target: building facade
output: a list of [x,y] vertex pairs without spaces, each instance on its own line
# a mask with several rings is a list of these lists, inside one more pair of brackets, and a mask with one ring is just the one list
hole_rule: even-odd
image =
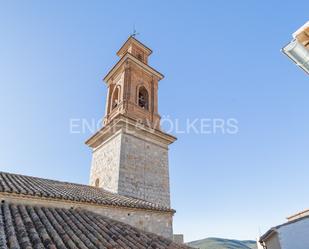
[[289,43],[283,48],[282,49],[283,53],[287,55],[288,57],[308,74],[309,74],[309,20],[308,22],[298,29],[293,35],[293,40]]
[[288,216],[288,221],[281,225],[274,227],[269,230],[261,237],[259,241],[262,248],[267,249],[305,249],[309,247],[309,218],[308,211],[305,211],[289,217]]
[[148,58],[152,51],[133,37],[129,38],[117,53],[120,59],[104,79],[108,87],[108,93],[106,103],[106,114],[104,120],[104,126],[86,142],[93,152],[90,180],[90,186],[86,185],[64,182],[23,175],[0,172],[0,249],[36,248],[74,249],[79,248],[87,249],[106,248],[160,248],[179,249],[188,247],[182,244],[173,242],[173,216],[176,211],[170,208],[170,200],[168,154],[168,147],[176,138],[160,130],[160,116],[158,112],[158,83],[164,76],[148,65]]

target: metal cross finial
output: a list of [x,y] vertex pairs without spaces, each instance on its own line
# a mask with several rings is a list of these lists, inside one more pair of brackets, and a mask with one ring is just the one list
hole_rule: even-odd
[[135,37],[135,36],[139,35],[139,32],[138,34],[135,28],[135,24],[133,27],[133,34],[132,32],[131,37]]

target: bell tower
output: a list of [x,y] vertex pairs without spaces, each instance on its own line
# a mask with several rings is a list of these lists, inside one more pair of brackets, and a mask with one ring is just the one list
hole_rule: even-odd
[[160,127],[160,116],[158,112],[158,83],[164,76],[148,65],[148,58],[153,51],[132,36],[130,36],[117,53],[120,59],[104,78],[108,89],[106,101],[106,108],[103,126],[99,131],[86,141],[86,144],[92,148],[93,154],[90,176],[90,185],[103,188],[113,192],[146,200],[158,204],[170,207],[169,171],[168,162],[168,145],[174,142],[176,138],[162,131]]

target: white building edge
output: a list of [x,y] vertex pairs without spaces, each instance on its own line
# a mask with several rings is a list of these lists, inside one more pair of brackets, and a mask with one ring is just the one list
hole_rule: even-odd
[[294,215],[287,218],[288,222],[270,229],[259,239],[258,248],[269,249],[309,249],[309,209]]
[[293,34],[293,40],[284,47],[282,48],[282,52],[288,56],[293,62],[301,68],[308,74],[309,74],[309,45],[308,47],[309,41],[309,21],[305,24],[295,32]]

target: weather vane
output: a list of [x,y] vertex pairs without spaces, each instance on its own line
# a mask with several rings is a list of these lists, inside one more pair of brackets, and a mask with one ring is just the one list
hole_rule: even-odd
[[131,35],[131,37],[135,37],[135,36],[139,35],[139,32],[138,34],[135,28],[135,24],[133,27],[133,31]]

